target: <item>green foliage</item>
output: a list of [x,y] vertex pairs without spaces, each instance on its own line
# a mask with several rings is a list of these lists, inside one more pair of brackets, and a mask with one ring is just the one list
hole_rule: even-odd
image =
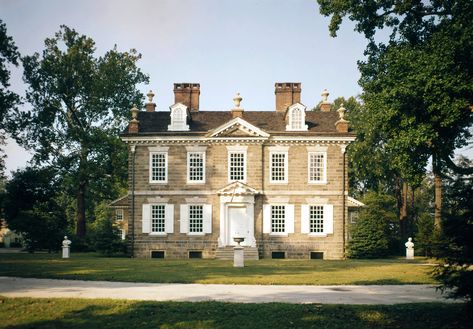
[[[445,193],[447,201],[444,218],[443,243],[437,252],[437,256],[442,262],[442,266],[437,267],[434,273],[434,277],[442,283],[442,289],[450,288],[453,289],[451,296],[466,298],[473,304],[473,193],[473,176],[462,176],[451,173]],[[459,161],[464,162],[471,166],[472,162],[464,158]]]
[[95,250],[104,255],[109,256],[113,254],[121,254],[125,253],[126,244],[121,238],[119,230],[116,223],[114,223],[113,214],[112,210],[108,207],[106,203],[101,203],[95,208],[96,218],[91,228],[91,240]]
[[117,189],[123,188],[126,175],[126,150],[117,137],[119,131],[125,127],[132,104],[140,105],[143,96],[135,86],[148,82],[148,77],[136,66],[141,56],[133,49],[128,52],[119,52],[116,47],[98,58],[95,54],[96,50],[94,40],[62,25],[60,30],[54,37],[45,39],[45,48],[41,55],[37,53],[23,58],[24,72],[24,80],[29,86],[25,97],[32,106],[32,111],[20,112],[11,123],[10,128],[18,142],[23,146],[35,151],[33,159],[38,163],[53,163],[65,177],[65,188],[70,189],[68,194],[76,196],[76,211],[77,235],[83,239],[85,235],[86,214],[92,215],[94,206],[90,201],[105,198],[112,199],[117,196]]
[[39,249],[55,250],[60,248],[63,237],[67,232],[68,228],[68,224],[62,206],[55,200],[58,193],[58,178],[54,170],[50,168],[36,168],[30,167],[25,169],[14,172],[11,180],[7,182],[4,204],[5,208],[5,216],[10,229],[22,234],[24,240],[27,248],[32,251]]
[[8,64],[18,66],[19,53],[15,44],[11,36],[8,36],[6,26],[0,18],[0,180],[4,174],[5,164],[4,159],[6,156],[3,151],[3,146],[5,146],[5,137],[4,132],[5,126],[5,122],[9,117],[9,112],[15,109],[16,106],[19,102],[19,96],[8,90],[10,77],[10,73],[7,67]]
[[428,213],[422,213],[419,217],[416,223],[415,245],[415,250],[417,255],[423,255],[428,257],[432,257],[435,244],[438,242],[434,233],[434,219],[432,215]]
[[369,192],[365,196],[363,201],[367,206],[360,211],[359,217],[353,228],[352,237],[348,244],[348,257],[353,258],[376,258],[388,256],[396,253],[399,242],[398,238],[399,226],[396,211],[396,201],[393,197],[388,195]]

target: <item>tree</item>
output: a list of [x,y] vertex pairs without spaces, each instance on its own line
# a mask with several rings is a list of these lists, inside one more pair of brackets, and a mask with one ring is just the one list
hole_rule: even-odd
[[[468,299],[473,306],[473,194],[473,176],[462,176],[450,171],[450,175],[447,179],[447,187],[445,190],[446,203],[444,219],[443,242],[437,252],[441,262],[439,266],[435,268],[434,277],[440,281],[442,285],[442,291],[448,288],[453,289],[450,294],[451,297],[463,297]],[[461,157],[459,160],[460,164],[471,166],[473,162]]]
[[27,245],[27,248],[32,251],[39,249],[45,248],[49,250],[59,249],[62,238],[68,231],[68,223],[65,217],[63,206],[57,201],[57,197],[60,192],[59,188],[61,181],[54,169],[50,168],[38,168],[30,167],[14,172],[12,179],[7,182],[4,204],[5,208],[5,217],[9,227],[11,229],[21,233]]
[[117,47],[96,58],[94,41],[90,38],[80,34],[66,26],[61,26],[60,30],[54,37],[45,39],[45,49],[41,55],[37,53],[23,58],[24,72],[24,81],[29,85],[26,98],[33,108],[32,112],[19,112],[15,129],[19,143],[36,152],[33,159],[39,163],[49,163],[62,170],[64,175],[68,174],[75,187],[76,203],[76,232],[78,237],[84,237],[86,233],[86,219],[87,197],[91,180],[97,181],[97,174],[104,174],[103,169],[113,162],[113,154],[108,153],[109,145],[116,144],[118,132],[123,129],[129,110],[133,103],[140,104],[143,96],[136,88],[137,84],[148,82],[148,78],[136,65],[141,56],[133,49],[128,52],[118,52]]
[[7,63],[18,66],[19,53],[11,36],[8,36],[6,26],[0,18],[0,177],[2,177],[4,172],[5,166],[4,159],[6,156],[3,151],[3,147],[5,144],[5,137],[4,133],[5,129],[5,121],[8,118],[10,110],[14,109],[19,102],[19,96],[16,94],[8,90],[10,77],[10,73],[7,67]]
[[374,258],[383,257],[395,253],[398,249],[398,225],[395,205],[397,201],[391,196],[372,192],[368,192],[363,201],[367,205],[360,212],[358,219],[352,231],[352,237],[348,244],[348,257],[353,258]]
[[[356,22],[356,30],[364,34],[370,42],[366,51],[367,61],[360,64],[361,77],[360,84],[364,89],[363,99],[368,112],[375,118],[379,129],[386,133],[384,148],[399,155],[393,166],[399,170],[404,178],[411,179],[424,173],[428,158],[433,157],[433,170],[435,178],[435,230],[440,231],[441,217],[441,177],[446,165],[462,173],[473,173],[473,168],[464,168],[456,166],[451,159],[456,148],[466,145],[471,137],[469,129],[473,121],[471,106],[473,99],[473,27],[469,22],[473,11],[473,3],[469,1],[424,1],[394,0],[355,2],[347,0],[335,1],[319,0],[321,14],[331,16],[330,31],[334,37],[345,15]],[[392,30],[388,45],[376,43],[374,37],[377,30],[387,27]]]
[[122,255],[125,251],[125,244],[120,235],[116,223],[114,223],[112,210],[108,207],[107,203],[103,202],[96,207],[95,212],[95,220],[92,226],[92,235],[93,245],[96,250],[104,255],[109,256],[117,253]]

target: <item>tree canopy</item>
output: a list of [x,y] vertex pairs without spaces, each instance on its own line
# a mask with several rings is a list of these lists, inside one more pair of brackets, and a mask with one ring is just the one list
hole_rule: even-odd
[[43,163],[52,165],[64,174],[72,174],[69,178],[75,188],[76,200],[77,222],[76,232],[79,237],[85,236],[85,212],[88,189],[91,182],[97,183],[97,176],[112,175],[115,159],[114,152],[124,152],[124,146],[116,142],[118,133],[124,126],[132,104],[140,104],[143,96],[137,88],[138,84],[148,82],[148,77],[136,66],[141,56],[133,49],[127,52],[119,52],[116,46],[102,56],[97,56],[95,44],[91,38],[81,34],[66,26],[62,26],[54,37],[45,39],[45,48],[41,55],[37,53],[23,58],[24,80],[28,86],[26,100],[32,105],[32,110],[19,112],[11,127],[19,143],[24,146],[35,151],[33,159],[38,163]]

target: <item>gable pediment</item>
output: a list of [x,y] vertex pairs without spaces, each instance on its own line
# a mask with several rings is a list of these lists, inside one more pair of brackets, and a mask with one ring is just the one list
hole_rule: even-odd
[[261,193],[257,190],[245,184],[238,181],[229,184],[216,192],[219,195],[252,195],[259,194]]
[[268,138],[270,135],[261,129],[253,125],[241,118],[237,117],[218,127],[209,133],[208,137],[212,138],[229,137],[253,137]]

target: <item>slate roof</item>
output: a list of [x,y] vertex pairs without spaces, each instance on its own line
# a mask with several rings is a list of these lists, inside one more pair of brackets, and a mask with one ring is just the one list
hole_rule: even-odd
[[[304,132],[287,132],[286,127],[285,114],[274,111],[244,111],[242,119],[271,134],[298,135],[318,135],[322,134],[347,136],[353,133],[338,133],[335,127],[335,123],[339,118],[338,112],[333,111],[329,112],[311,111],[306,111],[306,123],[308,126],[308,131]],[[168,132],[167,130],[170,123],[170,111],[143,112],[138,113],[139,127],[139,135],[183,135],[204,134],[216,128],[233,119],[231,111],[201,111],[191,114],[191,119],[188,123],[191,129],[186,132]],[[124,131],[123,135],[135,135]]]

